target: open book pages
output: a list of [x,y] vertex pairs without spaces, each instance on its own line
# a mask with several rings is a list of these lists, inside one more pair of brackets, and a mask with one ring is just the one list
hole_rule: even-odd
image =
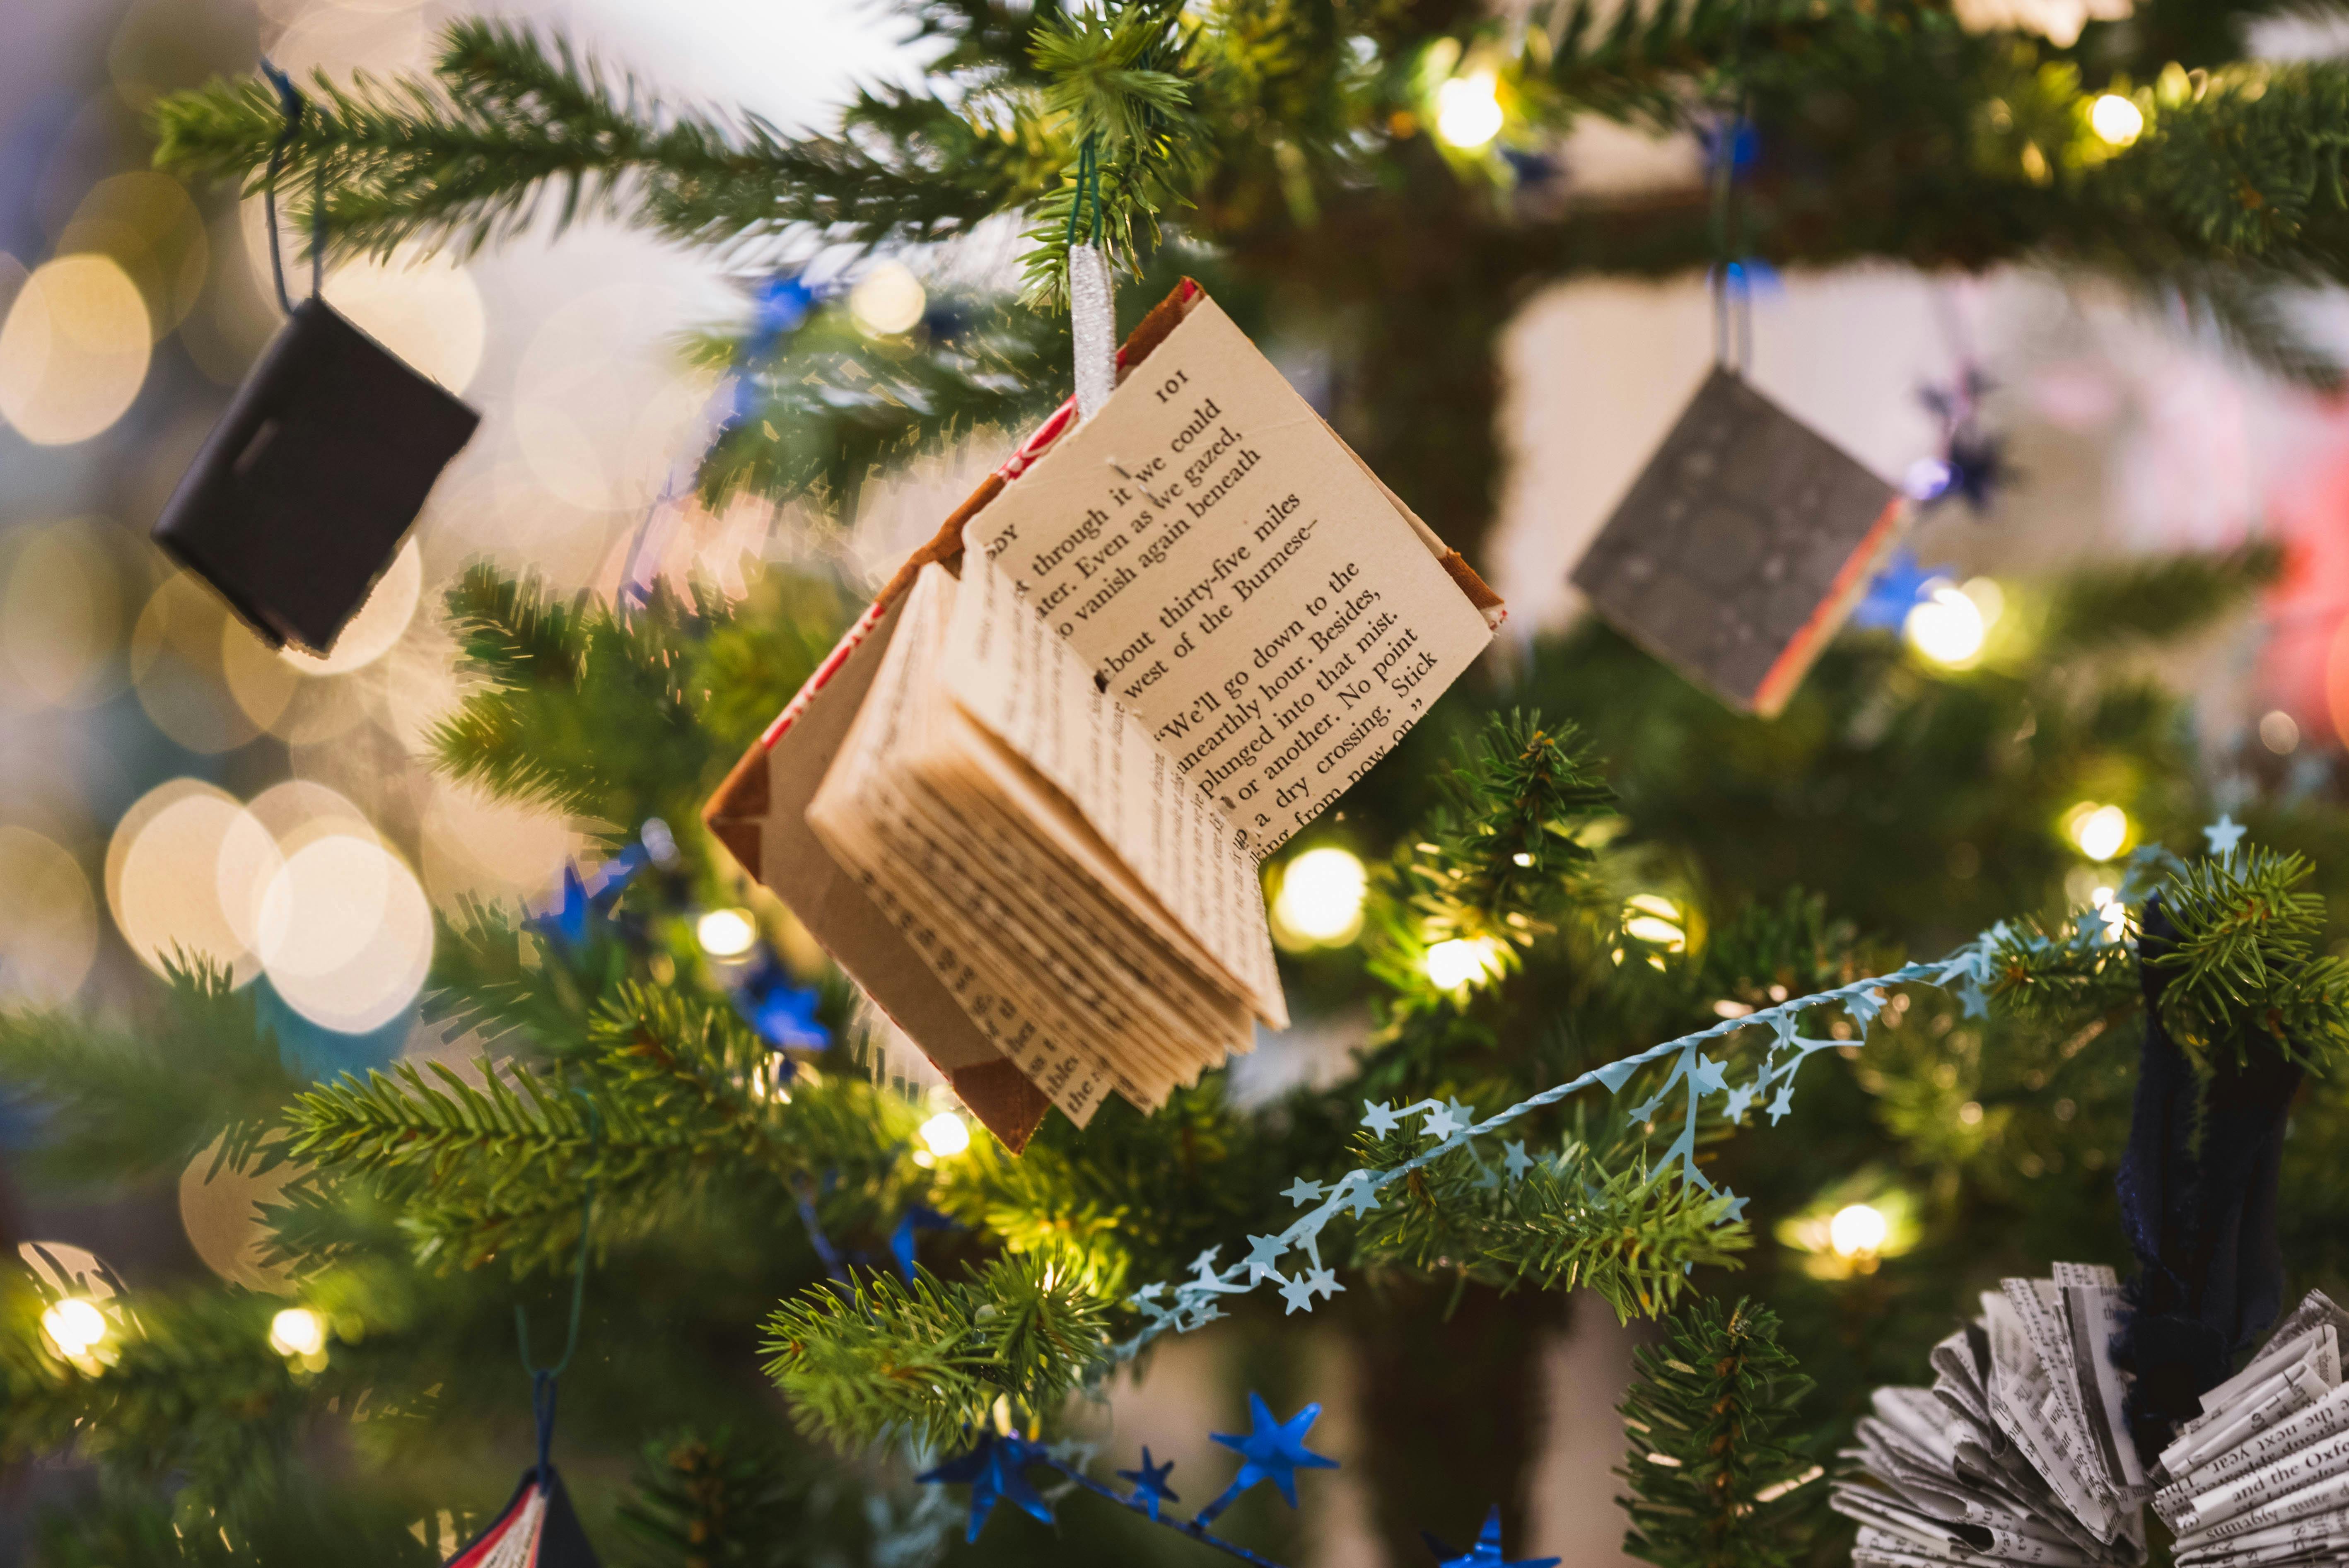
[[1055,1103],[1081,1123],[1111,1091],[1148,1106],[1251,1039],[1254,1022],[1284,1022],[1255,862],[1311,820],[1392,747],[1488,644],[1506,611],[1488,587],[1384,487],[1197,286],[1186,281],[1150,313],[1119,352],[1120,385],[1089,419],[1066,404],[987,479],[898,572],[720,786],[703,813],[713,834],[782,901],[988,1128],[1016,1153]]
[[1878,1568],[1948,1563],[2137,1564],[2146,1560],[2143,1505],[2150,1489],[2121,1419],[2127,1387],[2108,1351],[2121,1301],[2116,1277],[2102,1265],[2057,1264],[2052,1280],[2011,1279],[1982,1297],[1983,1317],[1935,1347],[1933,1388],[1880,1388],[1857,1429],[1857,1471],[1835,1483],[1831,1506],[1860,1524],[1853,1562]]
[[1101,692],[1062,643],[974,557],[965,584],[936,563],[920,572],[864,704],[807,810],[807,822],[1000,1052],[1080,1126],[1110,1091],[1154,1109],[1172,1088],[1252,1045],[1255,1021],[1287,1024],[1253,861],[1238,849],[1229,825],[1177,784],[1135,719]]
[[1063,437],[966,527],[967,546],[989,557],[1118,700],[1134,712],[1181,776],[1229,818],[1259,858],[1309,823],[1396,743],[1489,643],[1499,601],[1476,603],[1450,569],[1441,542],[1371,474],[1219,308],[1201,296],[1095,418]]
[[2342,1377],[2342,1339],[2349,1331],[2349,1316],[2322,1294],[2312,1292],[2275,1331],[2242,1371],[2201,1397],[2202,1414],[2184,1426],[2160,1457],[2155,1510],[2177,1534],[2174,1560],[2182,1568],[2250,1568],[2349,1561],[2349,1389]]

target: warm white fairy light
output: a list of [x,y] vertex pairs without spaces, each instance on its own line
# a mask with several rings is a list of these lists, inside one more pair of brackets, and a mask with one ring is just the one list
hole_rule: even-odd
[[1935,663],[1952,667],[1967,665],[1980,654],[1988,627],[1982,611],[1973,599],[1961,590],[1946,583],[1937,586],[1908,613],[1903,628],[1905,637],[1919,653]]
[[2091,106],[2089,115],[2091,127],[2102,140],[2114,147],[2126,147],[2138,139],[2144,130],[2145,119],[2142,111],[2128,98],[2116,94],[2105,94],[2096,98]]
[[1497,954],[1490,940],[1454,938],[1435,944],[1426,952],[1423,968],[1430,980],[1439,990],[1451,991],[1485,980],[1497,967]]
[[290,1307],[280,1311],[273,1317],[269,1333],[269,1344],[281,1355],[296,1360],[319,1355],[325,1349],[326,1330],[325,1319],[314,1310],[304,1307]]
[[1838,1210],[1829,1221],[1829,1244],[1838,1257],[1851,1259],[1874,1255],[1881,1251],[1889,1234],[1889,1220],[1878,1209],[1866,1203],[1855,1203]]
[[969,1148],[970,1137],[967,1124],[953,1111],[943,1111],[925,1121],[919,1130],[919,1135],[930,1152],[936,1157],[944,1158],[960,1154]]
[[1274,922],[1284,933],[1311,943],[1335,945],[1349,941],[1361,931],[1367,884],[1365,869],[1360,859],[1343,848],[1321,847],[1299,854],[1284,869],[1272,912]]
[[716,958],[734,958],[748,953],[756,941],[757,930],[753,918],[747,910],[730,908],[713,911],[704,914],[697,923],[697,937],[704,951]]
[[851,314],[867,332],[880,337],[906,332],[921,320],[926,303],[926,289],[911,271],[901,263],[887,262],[874,269],[851,290],[848,302]]
[[1443,82],[1436,94],[1436,128],[1438,136],[1450,146],[1472,151],[1491,142],[1502,129],[1506,116],[1498,98],[1496,76],[1490,70],[1482,70]]
[[2089,861],[2098,862],[2109,861],[2124,849],[2130,835],[2131,822],[2121,806],[2082,802],[2067,817],[2067,830],[2078,851]]
[[103,1341],[108,1332],[107,1319],[90,1301],[80,1297],[67,1297],[50,1305],[42,1314],[41,1326],[45,1335],[60,1354],[68,1359],[82,1358]]

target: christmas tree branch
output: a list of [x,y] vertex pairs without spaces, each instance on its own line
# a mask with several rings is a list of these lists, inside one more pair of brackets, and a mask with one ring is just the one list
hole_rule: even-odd
[[826,302],[764,354],[751,354],[741,340],[705,339],[694,349],[697,359],[732,369],[740,377],[736,411],[702,460],[699,481],[704,502],[715,505],[741,493],[781,502],[812,496],[843,520],[851,517],[864,481],[874,471],[937,451],[978,430],[992,428],[1011,436],[1040,421],[1061,399],[1070,349],[1066,320],[983,297],[948,293],[932,297],[926,318],[910,334],[876,338],[840,302]]
[[[28,1166],[49,1180],[70,1183],[174,1175],[216,1138],[223,1140],[218,1158],[236,1163],[257,1158],[278,1111],[303,1081],[285,1066],[274,1035],[260,1020],[253,990],[234,990],[228,971],[199,956],[171,967],[162,998],[135,1027],[116,1030],[55,1011],[0,1009],[0,1078],[41,1118],[42,1135],[25,1153]],[[186,1082],[180,1069],[189,1062],[203,1062],[205,1071]]]
[[1106,1305],[1045,1254],[1007,1254],[953,1284],[921,1271],[910,1284],[886,1274],[866,1275],[846,1293],[818,1287],[782,1305],[768,1322],[768,1371],[789,1398],[801,1428],[850,1449],[895,1439],[941,1449],[995,1421],[998,1400],[1009,1400],[1011,1419],[1019,1424],[1050,1414],[1107,1360]]
[[[1605,1156],[1577,1136],[1554,1157],[1530,1161],[1515,1143],[1499,1171],[1465,1148],[1410,1172],[1363,1221],[1353,1245],[1357,1265],[1398,1261],[1506,1289],[1529,1281],[1543,1289],[1592,1289],[1623,1319],[1660,1315],[1692,1286],[1689,1271],[1695,1266],[1731,1266],[1752,1241],[1744,1223],[1729,1219],[1733,1198],[1690,1183],[1671,1165],[1651,1170],[1634,1139],[1612,1140]],[[1366,1161],[1374,1165],[1399,1163],[1435,1143],[1423,1133],[1399,1132],[1364,1140]]]
[[1620,1409],[1630,1442],[1622,1476],[1632,1493],[1620,1501],[1631,1522],[1623,1550],[1661,1568],[1783,1568],[1795,1560],[1788,1526],[1802,1489],[1822,1473],[1792,1429],[1803,1398],[1813,1385],[1776,1341],[1777,1317],[1768,1310],[1743,1299],[1732,1308],[1716,1300],[1697,1305],[1668,1324],[1664,1344],[1636,1352],[1637,1377]]

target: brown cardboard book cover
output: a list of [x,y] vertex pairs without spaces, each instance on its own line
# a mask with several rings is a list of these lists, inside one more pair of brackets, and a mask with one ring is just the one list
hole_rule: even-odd
[[960,568],[965,533],[1094,672],[1094,684],[1146,727],[1167,767],[1230,827],[1230,842],[1259,859],[1313,817],[1390,748],[1484,646],[1505,614],[1498,598],[1347,449],[1188,279],[1149,314],[1119,352],[1119,392],[1088,422],[1065,404],[910,557],[719,788],[703,817],[746,871],[771,888],[874,1003],[922,1048],[973,1114],[1016,1153],[1051,1103],[982,1033],[893,921],[820,842],[806,816],[868,694],[897,626],[906,593],[927,565]]

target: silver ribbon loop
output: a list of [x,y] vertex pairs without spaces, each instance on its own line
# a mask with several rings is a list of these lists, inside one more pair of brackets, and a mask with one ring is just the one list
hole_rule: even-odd
[[1090,419],[1108,399],[1116,384],[1113,290],[1106,256],[1092,243],[1078,243],[1070,247],[1068,272],[1074,349],[1074,384],[1080,421]]

